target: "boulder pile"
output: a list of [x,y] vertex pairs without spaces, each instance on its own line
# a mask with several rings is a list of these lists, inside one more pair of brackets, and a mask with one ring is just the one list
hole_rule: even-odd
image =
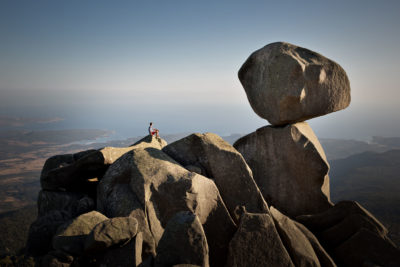
[[51,157],[45,163],[41,177],[42,190],[38,199],[38,219],[31,225],[26,249],[28,254],[35,256],[39,266],[139,266],[143,267],[186,266],[218,267],[297,266],[400,266],[400,251],[387,237],[388,229],[356,202],[346,201],[335,204],[330,202],[329,187],[329,165],[319,141],[305,120],[345,108],[350,104],[350,85],[345,72],[338,64],[312,51],[285,43],[273,43],[253,53],[239,71],[239,77],[246,91],[250,103],[256,113],[269,121],[272,125],[261,128],[240,139],[232,146],[214,133],[193,134],[168,145],[163,139],[148,136],[127,148],[107,148]]

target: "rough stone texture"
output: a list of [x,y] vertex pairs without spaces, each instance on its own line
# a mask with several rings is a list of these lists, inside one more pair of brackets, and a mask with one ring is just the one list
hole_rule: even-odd
[[170,219],[166,226],[165,230],[157,248],[157,255],[155,261],[155,267],[171,266],[177,264],[192,264],[205,267],[209,267],[209,254],[207,240],[202,226],[197,216],[190,212],[179,212]]
[[133,266],[138,266],[142,261],[142,242],[143,242],[141,233],[139,233],[131,239],[128,243],[122,246],[117,246],[107,249],[102,257],[98,259],[98,266],[116,267]]
[[50,249],[53,235],[55,234],[59,226],[71,219],[71,215],[64,211],[53,210],[47,213],[46,215],[39,217],[36,221],[31,224],[29,231],[26,248],[27,254],[30,255],[37,256],[46,254]]
[[[101,210],[109,214],[113,208],[119,209],[119,213],[130,213],[134,211],[138,217],[142,217],[142,211],[149,224],[150,228],[156,244],[158,244],[168,220],[176,213],[180,211],[191,211],[199,217],[207,237],[210,249],[210,262],[215,262],[216,266],[222,266],[226,258],[229,241],[233,235],[236,227],[226,208],[217,188],[212,180],[198,174],[190,172],[181,166],[174,160],[160,150],[151,148],[136,149],[126,154],[111,166],[99,184],[98,193],[98,203]],[[130,190],[124,189],[126,194],[120,195],[114,193],[117,185],[120,189],[127,186],[129,182]]]
[[97,187],[97,209],[102,213],[109,217],[125,217],[130,215],[132,211],[141,212],[143,218],[145,217],[144,212],[144,206],[133,192],[130,186],[130,180],[133,178],[131,173],[133,158],[133,153],[129,152],[118,159],[115,163],[110,166]]
[[133,151],[133,158],[131,188],[140,201],[145,204],[148,219],[151,231],[155,239],[157,244],[161,237],[165,227],[170,218],[176,213],[180,211],[190,211],[197,215],[202,224],[207,237],[210,250],[210,265],[220,266],[224,265],[228,248],[228,244],[234,233],[236,227],[226,208],[217,188],[212,180],[200,175],[188,171],[167,155],[158,149],[148,148],[143,150],[138,149]]
[[84,247],[86,252],[93,253],[97,253],[103,251],[112,246],[124,244],[134,237],[137,233],[138,227],[138,223],[136,219],[132,217],[118,217],[103,221],[97,224],[90,233],[86,239]]
[[155,137],[156,136],[148,135],[138,141],[129,147],[135,146],[135,148],[144,148],[151,147],[159,149],[161,149],[167,145],[167,143],[164,139]]
[[305,214],[312,214],[324,211],[332,206],[330,202],[329,183],[328,171],[329,167],[325,154],[317,138],[312,130],[306,122],[302,122],[281,127],[266,126],[258,129],[254,132],[241,138],[235,142],[234,147],[241,153],[253,172],[253,176],[265,199],[269,204],[275,206],[281,211],[290,216],[295,216]]
[[281,213],[276,209],[274,207],[270,207],[270,212],[282,241],[286,248],[295,266],[321,266],[318,257],[314,251],[313,247],[307,238],[291,219]]
[[345,71],[335,62],[313,51],[287,43],[278,42],[267,45],[251,54],[239,71],[239,78],[245,90],[251,106],[257,115],[267,120],[273,125],[282,125],[302,121],[346,108],[350,103],[350,83]]
[[388,242],[374,232],[373,232],[366,228],[362,228],[349,239],[334,250],[335,258],[337,258],[339,264],[343,264],[343,266],[364,266],[372,263],[376,266],[400,266],[400,250],[393,245],[392,243]]
[[160,138],[152,138],[151,136],[147,136],[130,147],[107,147],[97,150],[93,150],[83,151],[75,154],[59,155],[49,158],[46,162],[42,170],[41,177],[41,185],[43,189],[50,190],[59,190],[63,191],[68,190],[72,191],[81,190],[83,185],[87,182],[88,179],[96,178],[101,179],[108,167],[124,154],[136,148],[153,147],[160,149],[167,144],[166,142]]
[[273,220],[269,214],[260,214],[244,213],[241,218],[239,227],[236,233],[230,243],[229,250],[228,261],[227,266],[232,267],[242,267],[246,266],[250,267],[267,266],[294,266],[287,251],[286,250],[275,228]]
[[39,217],[43,216],[49,212],[55,210],[63,210],[71,214],[72,217],[79,216],[79,215],[90,211],[94,209],[95,205],[93,200],[85,195],[86,194],[71,192],[58,192],[42,190],[39,193],[37,204],[38,204],[38,215]]
[[199,168],[205,170],[207,177],[212,178],[217,186],[224,201],[232,217],[237,223],[239,220],[239,214],[237,214],[238,209],[243,206],[248,212],[261,213],[268,212],[268,206],[264,199],[253,178],[252,172],[240,153],[233,147],[216,134],[210,133],[203,134],[193,134],[168,145],[162,150],[184,166],[200,166]]
[[58,228],[56,234],[53,238],[53,246],[55,249],[62,250],[73,255],[79,255],[83,253],[85,240],[88,235],[97,224],[103,221],[109,219],[100,213],[95,211],[91,211],[91,212],[81,215],[65,223]]
[[293,221],[296,225],[298,229],[300,229],[307,238],[314,250],[314,251],[318,258],[321,265],[321,266],[326,267],[336,267],[335,263],[331,257],[325,250],[311,231],[310,231],[303,225],[295,221]]

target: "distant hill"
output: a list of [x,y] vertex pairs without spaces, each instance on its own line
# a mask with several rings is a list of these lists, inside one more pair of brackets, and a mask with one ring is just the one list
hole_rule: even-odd
[[330,172],[331,192],[331,196],[333,203],[342,200],[356,200],[364,206],[387,226],[391,232],[393,241],[400,245],[400,149],[398,150],[392,150],[381,153],[371,152],[365,152],[350,156],[344,159],[334,160],[330,162],[331,168]]

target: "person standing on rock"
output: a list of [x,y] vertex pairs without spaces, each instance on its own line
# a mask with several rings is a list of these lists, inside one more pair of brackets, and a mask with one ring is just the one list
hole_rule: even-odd
[[153,123],[151,121],[148,129],[150,135],[153,136],[155,133],[156,135],[156,137],[159,138],[159,130],[155,128],[152,127]]

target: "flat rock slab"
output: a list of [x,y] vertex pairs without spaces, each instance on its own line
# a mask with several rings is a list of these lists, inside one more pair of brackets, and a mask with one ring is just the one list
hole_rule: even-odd
[[96,253],[101,252],[112,246],[124,244],[134,237],[137,233],[138,227],[138,223],[136,219],[132,217],[115,217],[101,222],[95,226],[86,239],[85,244],[85,251],[91,253]]
[[187,264],[191,264],[205,267],[209,267],[209,253],[207,241],[203,228],[197,216],[190,212],[179,212],[170,219],[161,238],[157,248],[157,255],[155,261],[155,267],[171,266],[184,263]]
[[282,125],[302,121],[346,108],[350,103],[350,83],[345,71],[335,62],[313,51],[284,42],[276,42],[265,46],[251,54],[239,71],[239,78],[246,92],[249,101],[256,114],[267,120],[273,125]]
[[267,126],[259,129],[254,132],[243,137],[234,143],[234,147],[241,153],[253,172],[253,176],[265,199],[269,204],[274,206],[281,211],[290,216],[295,216],[305,214],[312,214],[324,211],[332,206],[330,200],[328,171],[329,167],[325,154],[317,138],[309,125],[305,122],[301,122],[281,127]]
[[216,134],[210,133],[201,134],[195,133],[168,145],[162,149],[163,151],[184,166],[188,166],[193,170],[195,165],[199,170],[205,170],[205,176],[213,179],[232,217],[238,223],[240,215],[237,211],[243,206],[248,212],[259,213],[268,213],[268,207],[260,191],[253,178],[252,172],[241,154],[232,146]]
[[240,224],[238,229],[230,243],[227,267],[245,267],[280,266],[294,266],[288,253],[283,244],[275,227],[272,217],[268,214],[244,213],[241,218]]

